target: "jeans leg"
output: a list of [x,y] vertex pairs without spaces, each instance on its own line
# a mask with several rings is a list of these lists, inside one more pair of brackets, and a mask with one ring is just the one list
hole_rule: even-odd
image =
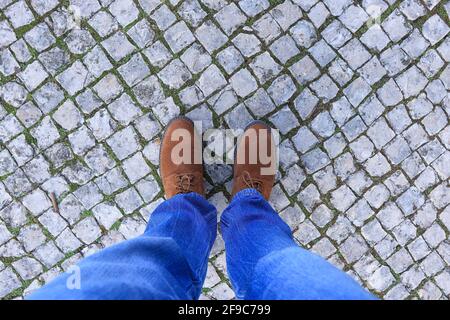
[[206,274],[208,257],[216,236],[217,220],[216,210],[203,196],[193,193],[176,196],[160,204],[151,215],[147,228],[143,235],[103,250],[83,260],[78,264],[80,277],[80,289],[69,289],[67,283],[73,279],[75,273],[65,273],[31,295],[29,299],[198,299]]
[[299,247],[293,239],[289,228],[272,208],[268,202],[254,189],[246,189],[236,194],[228,208],[222,213],[221,228],[226,248],[228,273],[237,297],[241,299],[373,299],[374,297],[349,276],[336,268],[320,257]]

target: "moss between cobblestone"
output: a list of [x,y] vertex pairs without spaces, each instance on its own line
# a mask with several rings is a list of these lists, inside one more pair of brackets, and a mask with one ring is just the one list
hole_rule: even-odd
[[7,225],[7,228],[11,234],[15,237],[17,237],[19,234],[21,230],[21,227],[8,227]]
[[445,2],[446,1],[443,1],[435,8],[435,12],[440,15],[441,18],[448,23],[450,21],[450,17],[448,16],[447,11],[444,6]]
[[401,1],[397,1],[391,5],[389,5],[387,9],[381,14],[380,19],[381,22],[385,20],[394,10],[398,8],[401,3]]
[[121,162],[117,157],[111,148],[107,143],[102,143],[104,144],[100,144],[105,150],[108,156],[112,158],[115,161],[116,165],[120,165],[121,163]]
[[65,254],[64,255],[63,259],[57,264],[59,265],[63,264],[61,263],[67,260],[68,259],[69,259],[76,254],[76,251],[72,251],[70,252],[69,252]]
[[81,213],[79,221],[80,221],[88,217],[94,216],[93,212],[90,210],[83,210],[85,211],[81,211],[83,212]]
[[76,191],[76,190],[81,186],[75,183],[69,183],[68,188],[69,186],[69,192],[72,193]]
[[[28,213],[27,214],[27,220],[24,226],[35,225],[39,226],[43,233],[46,237],[47,239],[45,240],[51,239],[53,240],[54,238],[50,232],[48,231],[46,227],[42,225],[38,219],[34,216]],[[22,225],[21,229],[23,227]]]
[[55,239],[51,233],[50,233],[46,227],[39,223],[39,225],[41,228],[43,233],[46,237],[47,239],[45,240],[55,240]]
[[271,6],[276,6],[284,2],[284,0],[268,0]]
[[11,114],[15,115],[17,110],[17,109],[7,103],[2,101],[2,105],[8,114]]
[[205,18],[203,19],[206,20],[207,20],[207,19],[212,17],[215,13],[215,11],[207,6],[205,4],[200,1],[198,1],[198,3],[202,9],[207,14]]
[[29,131],[30,130],[24,130],[24,132],[23,132],[25,140],[28,144],[36,146],[37,144],[37,139],[33,136],[31,134]]
[[21,287],[14,290],[9,294],[6,296],[1,299],[3,300],[12,300],[14,299],[22,296],[24,292],[25,288],[27,288],[30,283],[31,285],[31,282],[30,282],[26,285],[23,284]]
[[221,282],[224,282],[230,285],[229,279],[228,279],[227,275],[222,272],[222,271],[215,267],[214,262],[218,257],[220,255],[224,253],[222,252],[220,253],[219,253],[214,257],[211,260],[210,258],[210,262],[212,262],[212,266],[218,275],[221,280]]
[[[95,41],[97,45],[101,43],[102,42],[102,38],[101,37],[94,28],[92,28],[90,24],[86,20],[82,20],[80,24],[81,24],[81,28],[88,31],[91,35]],[[89,51],[90,51],[93,49],[91,48]],[[94,48],[95,46],[95,45],[93,46]]]
[[202,292],[203,294],[207,294],[213,290],[210,288],[202,288]]
[[14,30],[14,32],[16,36],[17,39],[19,39],[23,37],[25,33],[32,29],[34,27],[38,24],[39,24],[39,21],[35,20],[33,22],[27,25],[22,26]]
[[305,50],[300,50],[300,53],[296,55],[291,58],[285,63],[284,64],[279,61],[277,57],[274,57],[279,64],[283,66],[283,68],[287,69],[287,70],[294,64],[298,62],[306,56],[307,56],[307,51]]
[[82,248],[82,247],[79,248],[73,251],[69,252],[65,254],[63,259],[57,263],[57,267],[58,266],[62,267],[62,264],[69,259],[76,255],[77,253],[81,252]]
[[111,193],[111,195],[107,195],[103,194],[103,198],[102,202],[114,202],[115,196],[114,197]]
[[116,231],[119,230],[120,226],[122,222],[121,220],[123,219],[121,219],[117,221],[110,227],[110,230]]
[[68,8],[70,5],[70,0],[60,0],[60,5],[65,8]]

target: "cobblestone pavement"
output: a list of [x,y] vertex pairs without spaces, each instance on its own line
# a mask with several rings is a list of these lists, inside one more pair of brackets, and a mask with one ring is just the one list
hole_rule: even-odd
[[[152,209],[163,200],[158,171],[159,138],[165,124],[176,114],[186,114],[212,128],[241,128],[252,119],[266,119],[282,132],[280,172],[271,202],[291,227],[296,240],[339,267],[384,299],[447,299],[450,295],[450,193],[449,189],[450,161],[450,69],[449,2],[436,0],[360,0],[284,0],[169,0],[0,0],[0,299],[21,298],[58,275],[76,261],[100,249],[142,233]],[[223,240],[219,236],[213,250],[202,298],[231,299],[234,295],[227,280]],[[221,212],[228,202],[231,180],[231,166],[207,166],[209,198]],[[54,212],[48,195],[53,191],[59,200],[60,214]]]

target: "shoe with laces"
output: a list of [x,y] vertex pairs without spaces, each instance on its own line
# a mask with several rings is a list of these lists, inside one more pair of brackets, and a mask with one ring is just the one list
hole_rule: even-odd
[[271,128],[262,121],[255,121],[248,126],[239,140],[236,147],[233,172],[233,185],[232,194],[233,196],[241,190],[250,188],[255,189],[261,193],[267,201],[269,199],[273,186],[275,178],[276,166],[276,152],[273,146],[274,140],[271,132]]
[[200,137],[196,131],[193,122],[189,119],[185,117],[177,117],[170,121],[165,132],[161,143],[160,152],[160,174],[164,189],[166,199],[169,199],[175,195],[180,194],[194,192],[204,196],[204,185],[202,157],[202,145]]

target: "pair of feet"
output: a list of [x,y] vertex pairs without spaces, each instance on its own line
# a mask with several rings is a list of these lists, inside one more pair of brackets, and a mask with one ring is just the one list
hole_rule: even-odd
[[[196,131],[193,122],[185,117],[177,117],[169,123],[161,143],[160,156],[160,174],[167,200],[178,194],[194,192],[205,196],[202,157],[202,143],[199,135]],[[270,196],[275,179],[276,157],[273,138],[270,127],[260,121],[255,121],[247,127],[236,145],[233,172],[233,181],[232,196],[244,189],[251,188],[258,190],[267,201]]]

